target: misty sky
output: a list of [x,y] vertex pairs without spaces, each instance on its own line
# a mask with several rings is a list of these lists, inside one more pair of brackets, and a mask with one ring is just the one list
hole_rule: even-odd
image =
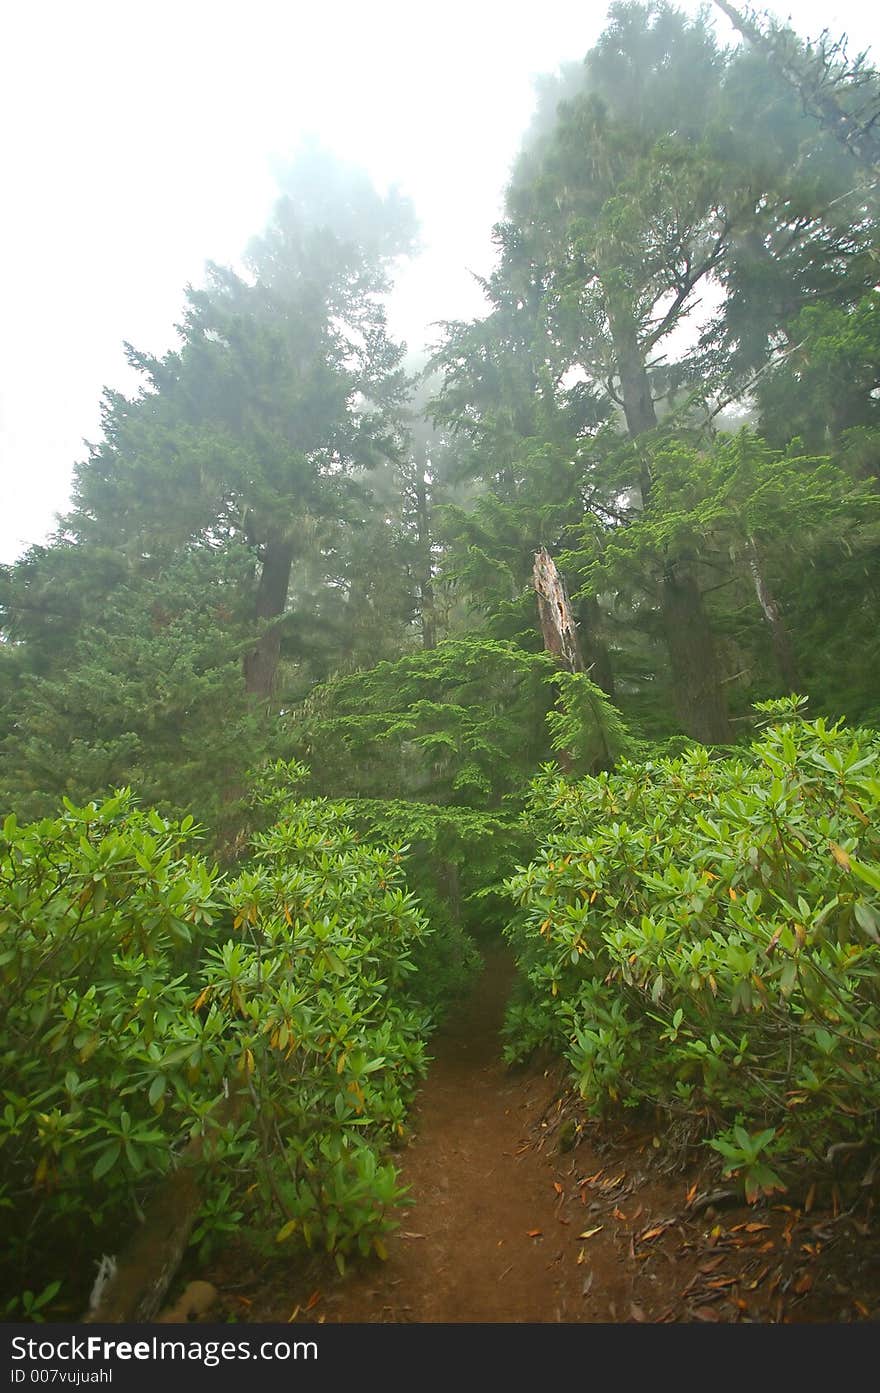
[[[311,133],[334,152],[365,167],[380,187],[395,183],[415,201],[424,253],[402,273],[391,309],[392,330],[416,351],[432,336],[430,321],[479,313],[482,303],[470,275],[491,267],[490,228],[499,215],[503,187],[533,106],[532,77],[585,54],[603,28],[607,6],[593,1],[446,0],[437,6],[394,0],[302,4],[295,0],[72,0],[30,0],[5,6],[0,24],[0,118],[3,132],[0,261],[4,271],[0,349],[0,562],[12,561],[29,543],[42,541],[67,503],[71,465],[86,455],[82,439],[96,439],[102,386],[135,387],[123,356],[123,339],[157,354],[172,346],[186,282],[200,282],[204,261],[233,262],[265,221],[275,194],[272,170]],[[874,5],[800,0],[770,7],[812,37],[825,27],[880,56],[880,14]],[[731,33],[719,14],[718,33]]]

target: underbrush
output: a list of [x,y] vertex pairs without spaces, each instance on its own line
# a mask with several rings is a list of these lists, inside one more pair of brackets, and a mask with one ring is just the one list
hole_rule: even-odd
[[255,839],[252,860],[235,879],[224,878],[196,853],[197,827],[140,810],[128,789],[100,804],[66,805],[61,816],[20,827],[7,817],[0,848],[0,1140],[3,1244],[2,1305],[8,1318],[80,1315],[103,1253],[115,1252],[144,1213],[152,1188],[172,1167],[197,1163],[205,1198],[193,1237],[204,1253],[245,1226],[268,1234],[276,1252],[294,1245],[328,1252],[342,1269],[351,1254],[382,1253],[392,1210],[403,1198],[390,1152],[405,1136],[407,1105],[424,1071],[432,1014],[415,992],[416,955],[432,940],[427,920],[404,883],[401,849],[368,841],[346,823],[343,810],[320,800],[298,800],[289,789],[276,799],[273,824]]
[[819,1170],[843,1150],[858,1155],[870,1176],[877,1153],[877,1120],[880,1109],[880,875],[878,833],[880,740],[875,732],[801,719],[796,698],[759,707],[769,726],[743,757],[717,757],[702,747],[573,783],[546,773],[534,786],[535,813],[553,822],[538,858],[507,882],[520,911],[508,931],[525,982],[505,1024],[509,1063],[546,1044],[565,1055],[589,1112],[597,1116],[616,1108],[659,1107],[682,1135],[705,1140],[721,1156],[725,1174],[738,1177],[749,1199],[782,1188],[798,1164]]

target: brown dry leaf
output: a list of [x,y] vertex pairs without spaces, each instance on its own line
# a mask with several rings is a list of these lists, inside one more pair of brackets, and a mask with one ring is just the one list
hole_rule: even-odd
[[564,1192],[562,1184],[558,1182],[554,1182],[553,1187],[558,1196],[562,1196]]
[[321,1294],[320,1290],[315,1290],[308,1299],[305,1309],[310,1310],[314,1308],[321,1299]]
[[810,1187],[805,1200],[804,1208],[806,1213],[810,1212],[814,1204],[816,1192],[816,1185],[814,1182]]
[[769,1266],[765,1266],[757,1276],[747,1285],[746,1289],[752,1291],[757,1288],[766,1276],[769,1271]]
[[710,1306],[694,1308],[693,1315],[695,1319],[706,1322],[718,1322],[722,1319],[716,1309]]
[[622,1172],[617,1176],[613,1178],[608,1178],[601,1182],[600,1187],[603,1191],[615,1188],[621,1184],[626,1177],[626,1172]]
[[773,1250],[775,1246],[775,1240],[769,1240],[760,1245],[757,1251],[760,1253],[765,1253]]
[[753,1222],[745,1223],[745,1231],[749,1233],[755,1233],[768,1230],[770,1226],[765,1223]]
[[698,1183],[694,1182],[687,1191],[685,1197],[685,1206],[690,1207],[696,1197],[698,1190]]
[[426,1239],[426,1234],[407,1231],[402,1231],[400,1236],[403,1238],[412,1240],[417,1239]]
[[813,1287],[813,1275],[809,1272],[805,1270],[800,1276],[794,1286],[794,1291],[799,1295],[805,1294]]
[[584,1231],[578,1235],[579,1239],[585,1240],[590,1238],[599,1232],[605,1225],[599,1225]]
[[615,1206],[612,1212],[613,1217],[621,1221],[627,1221],[627,1216],[621,1211],[619,1207]]
[[584,1178],[578,1182],[579,1188],[595,1183],[604,1173],[604,1167],[592,1175]]
[[853,1305],[865,1319],[870,1318],[870,1312],[867,1306],[859,1300],[854,1298],[853,1301]]
[[530,1238],[534,1238],[542,1235],[543,1231],[539,1228],[528,1230],[527,1234]]
[[719,1290],[729,1286],[735,1285],[739,1279],[735,1276],[729,1276],[727,1277],[722,1277],[711,1280],[706,1284],[709,1289],[715,1290]]
[[698,1271],[704,1274],[709,1273],[715,1270],[725,1261],[725,1254],[720,1254],[715,1257],[699,1265]]
[[643,1232],[639,1237],[639,1242],[647,1242],[665,1232],[668,1226],[665,1223],[660,1225],[650,1228]]

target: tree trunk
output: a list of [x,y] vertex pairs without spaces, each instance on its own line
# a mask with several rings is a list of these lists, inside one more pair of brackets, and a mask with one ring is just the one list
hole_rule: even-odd
[[718,665],[713,636],[698,583],[691,570],[682,566],[668,570],[663,582],[663,625],[672,668],[674,696],[678,718],[685,732],[697,741],[708,744],[732,742],[733,735],[718,674]]
[[799,693],[800,688],[798,671],[787,628],[782,617],[778,604],[767,583],[761,567],[759,554],[754,538],[748,537],[748,564],[762,612],[771,632],[774,654],[787,694]]
[[424,467],[417,460],[415,491],[416,495],[417,529],[419,561],[419,573],[418,577],[422,644],[425,649],[436,647],[436,630],[428,495]]
[[552,558],[543,547],[535,555],[533,571],[533,582],[538,598],[539,617],[546,651],[550,653],[570,672],[584,672],[584,665],[575,624],[565,587]]
[[[661,587],[660,602],[677,714],[685,733],[703,743],[728,743],[732,736],[712,633],[700,590],[693,572],[680,566],[678,573],[668,570]],[[608,306],[623,408],[629,434],[634,439],[657,426],[657,417],[643,354],[629,307]],[[643,458],[640,479],[643,509],[649,506],[652,484],[649,463]]]
[[267,626],[253,649],[244,658],[245,691],[262,699],[268,699],[274,687],[280,654],[281,635],[279,625],[270,621],[278,620],[285,610],[293,559],[293,545],[277,538],[266,542],[255,606],[255,618],[259,621],[269,621]]
[[615,699],[615,686],[613,668],[607,647],[600,637],[600,614],[598,602],[595,597],[589,597],[580,601],[578,626],[584,659],[585,671],[601,690],[611,699]]

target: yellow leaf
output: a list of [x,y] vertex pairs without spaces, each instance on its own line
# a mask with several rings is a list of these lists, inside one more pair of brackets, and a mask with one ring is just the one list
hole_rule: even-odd
[[387,1249],[383,1241],[379,1236],[375,1236],[373,1240],[373,1246],[376,1253],[382,1261],[387,1261],[388,1257]]
[[579,1234],[578,1239],[585,1240],[590,1238],[599,1232],[605,1225],[598,1225],[598,1226],[588,1229]]
[[283,1243],[296,1230],[298,1223],[298,1219],[292,1219],[285,1223],[275,1236],[276,1243]]
[[849,871],[851,868],[850,858],[847,852],[835,842],[831,840],[830,847],[834,859],[844,870]]
[[196,1011],[200,1010],[207,1000],[211,991],[211,986],[206,986],[199,995],[195,1001],[192,1009]]

